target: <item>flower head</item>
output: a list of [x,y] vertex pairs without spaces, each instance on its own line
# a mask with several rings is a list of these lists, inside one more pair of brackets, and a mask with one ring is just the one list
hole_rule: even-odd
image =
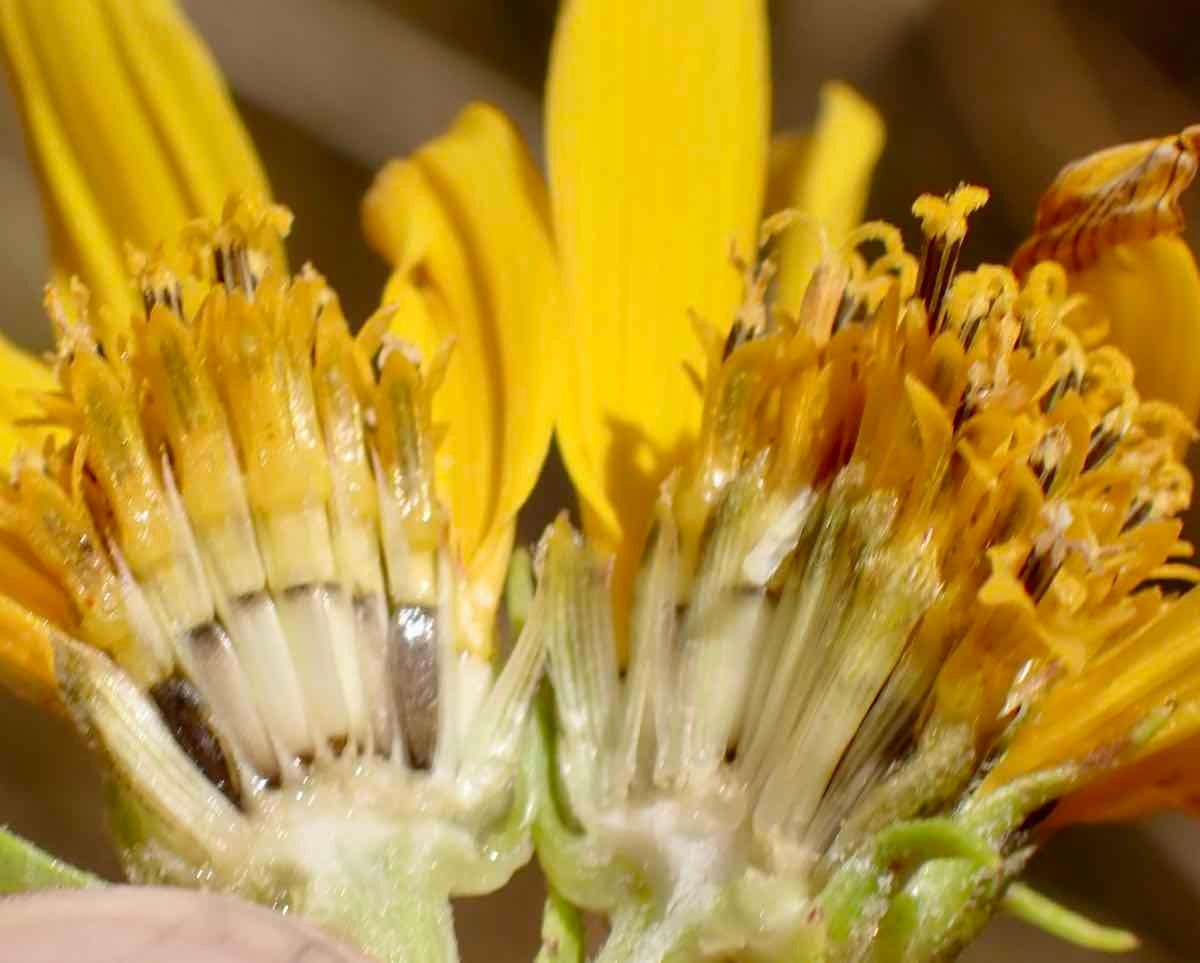
[[[1181,456],[1193,436],[1191,392],[1183,379],[1140,375],[1117,347],[1158,319],[1148,292],[1168,303],[1163,336],[1191,344],[1197,333],[1195,264],[1177,237],[1176,201],[1196,166],[1191,134],[1107,152],[1066,170],[1041,208],[1034,238],[1009,267],[958,268],[969,216],[988,196],[973,186],[916,202],[924,246],[910,255],[896,227],[849,218],[879,145],[869,112],[835,87],[793,187],[774,193],[802,206],[755,226],[765,170],[759,90],[723,91],[725,65],[754,86],[747,63],[761,40],[757,6],[730,4],[682,34],[703,47],[704,77],[683,85],[648,52],[677,42],[655,5],[600,5],[577,0],[561,18],[548,99],[551,187],[582,390],[565,400],[558,433],[583,503],[584,539],[561,520],[541,542],[539,594],[527,630],[545,636],[554,695],[548,776],[536,835],[543,867],[569,900],[610,914],[612,959],[746,954],[764,959],[813,946],[814,958],[934,958],[965,940],[1002,901],[1030,917],[1044,906],[1012,882],[1028,857],[1045,809],[1070,819],[1156,757],[1160,779],[1179,774],[1191,729],[1188,691],[1199,665],[1185,629],[1192,604],[1161,589],[1163,579],[1194,581],[1178,519],[1193,489]],[[734,270],[721,269],[696,217],[735,240]],[[609,106],[610,72],[640,80],[632,105]],[[654,162],[630,177],[622,159],[652,142]]]
[[[431,403],[448,356],[425,358],[388,331],[392,310],[384,309],[352,336],[333,292],[311,267],[288,279],[270,259],[291,219],[283,209],[233,199],[220,221],[187,227],[178,246],[133,259],[144,307],[124,324],[89,303],[86,289],[50,290],[47,306],[57,332],[59,391],[44,398],[47,421],[61,428],[65,441],[20,454],[0,497],[2,549],[24,575],[4,583],[3,619],[50,652],[65,705],[106,758],[113,781],[115,824],[127,871],[134,880],[204,884],[305,911],[388,953],[394,918],[363,928],[338,893],[356,878],[385,906],[401,891],[413,900],[496,888],[528,855],[515,773],[525,712],[541,667],[532,642],[515,652],[499,676],[455,628],[456,598],[464,581],[434,477]],[[444,952],[444,933],[419,952]]]
[[[1005,267],[954,270],[969,212],[987,196],[965,187],[948,197],[918,201],[927,241],[920,260],[905,253],[894,228],[865,224],[818,264],[796,317],[763,302],[770,257],[749,273],[745,300],[726,339],[709,333],[703,421],[698,439],[661,491],[654,528],[638,568],[630,626],[631,662],[620,681],[604,560],[560,523],[543,543],[541,606],[557,703],[559,806],[578,821],[596,864],[611,864],[604,896],[561,869],[581,843],[563,828],[544,834],[544,863],[574,899],[612,909],[649,891],[661,939],[696,940],[724,951],[764,951],[790,927],[790,938],[869,946],[903,874],[859,905],[853,927],[836,906],[850,875],[878,872],[903,821],[944,813],[994,847],[994,864],[971,863],[991,884],[1018,871],[1027,815],[1146,748],[1138,730],[1175,705],[1162,686],[1199,666],[1191,651],[1153,657],[1182,619],[1151,581],[1194,574],[1171,560],[1183,552],[1176,515],[1189,501],[1192,480],[1179,459],[1194,431],[1178,408],[1138,396],[1127,360],[1102,342],[1103,324],[1088,300],[1070,294],[1062,266],[1042,262],[1021,282]],[[1112,703],[1112,679],[1097,683],[1100,667],[1154,676],[1103,730],[1093,716],[1045,734],[1038,713],[1079,712],[1085,692]],[[1050,791],[1035,792],[1019,779],[1069,763]],[[753,912],[766,887],[780,916],[764,934]],[[998,817],[993,798],[1014,783],[1031,794]],[[868,260],[859,245],[881,245],[882,253]]]
[[[4,346],[6,383],[0,439],[12,471],[0,489],[0,675],[25,696],[69,712],[107,765],[114,832],[130,879],[219,888],[314,917],[386,958],[452,958],[455,949],[448,896],[493,890],[530,856],[530,805],[518,758],[529,704],[542,667],[535,643],[498,652],[495,620],[517,509],[533,483],[550,433],[552,405],[524,405],[505,380],[514,346],[498,328],[519,317],[536,340],[551,311],[506,273],[532,264],[526,253],[543,230],[530,214],[521,259],[494,276],[476,265],[468,245],[493,213],[469,206],[447,221],[446,194],[414,192],[386,230],[405,260],[383,308],[352,334],[334,291],[311,265],[289,276],[283,251],[291,214],[265,199],[265,182],[217,73],[170,0],[52,4],[0,2],[0,29],[51,216],[54,269],[46,300],[57,349],[47,365]],[[527,157],[502,118],[479,110],[466,115],[457,147],[501,158],[490,185],[511,200],[504,214],[537,209],[521,188]],[[83,63],[100,71],[111,110],[99,111]]]

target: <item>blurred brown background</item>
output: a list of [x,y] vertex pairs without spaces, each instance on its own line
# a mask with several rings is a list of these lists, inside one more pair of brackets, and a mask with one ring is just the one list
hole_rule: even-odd
[[[1031,221],[1037,197],[1062,163],[1110,143],[1170,133],[1200,120],[1200,5],[1194,0],[1011,0],[995,3],[960,0],[775,0],[773,10],[774,111],[777,129],[806,125],[814,115],[816,84],[834,76],[854,83],[882,109],[890,134],[868,211],[911,229],[908,206],[921,191],[944,191],[964,179],[990,185],[994,202],[974,220],[965,260],[1005,260]],[[471,98],[487,98],[509,111],[539,151],[540,90],[556,4],[553,0],[241,0],[234,9],[228,0],[181,0],[213,49],[240,100],[279,197],[295,210],[294,261],[314,260],[340,290],[353,317],[368,313],[384,279],[383,267],[365,250],[358,229],[358,202],[377,165],[443,129],[460,106]],[[1141,825],[1079,829],[1062,835],[1038,857],[1034,883],[1101,919],[1136,929],[1145,939],[1136,961],[1200,961],[1200,828],[1181,817],[1162,817]],[[114,877],[117,872],[98,818],[98,784],[87,757],[65,722],[48,720],[0,693],[0,821],[66,858]],[[49,340],[38,307],[45,258],[38,206],[11,106],[0,105],[0,314],[5,330],[32,347]],[[536,945],[541,882],[529,869],[503,895],[464,904],[460,916],[465,960],[528,961]],[[1002,919],[964,957],[972,963],[1012,960],[1070,963],[1096,958]],[[564,496],[561,477],[547,477],[527,527],[531,533]]]

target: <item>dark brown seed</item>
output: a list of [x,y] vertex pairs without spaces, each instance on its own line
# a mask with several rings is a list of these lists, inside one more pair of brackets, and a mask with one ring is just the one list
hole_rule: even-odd
[[423,605],[401,605],[394,610],[390,618],[388,664],[396,706],[400,715],[401,728],[410,763],[417,769],[429,769],[437,743],[438,688],[438,660],[437,611],[435,607]]
[[185,677],[175,674],[150,687],[150,694],[174,739],[205,777],[235,805],[241,808],[241,794],[235,770],[211,722],[207,706],[195,686]]

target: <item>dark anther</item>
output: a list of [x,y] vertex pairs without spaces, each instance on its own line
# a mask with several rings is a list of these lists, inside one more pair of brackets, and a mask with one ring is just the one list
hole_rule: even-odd
[[258,279],[250,267],[249,253],[244,244],[238,241],[232,241],[226,246],[216,246],[213,251],[215,272],[219,283],[229,291],[240,290],[248,299],[252,298],[257,287]]
[[1031,470],[1037,478],[1044,494],[1049,494],[1057,475],[1057,470],[1069,445],[1068,438],[1061,428],[1052,427],[1042,438],[1031,453],[1028,464]]
[[976,311],[967,317],[960,326],[959,335],[961,345],[965,351],[969,351],[989,311]]
[[1026,591],[1035,604],[1041,601],[1050,587],[1062,564],[1062,559],[1053,561],[1049,552],[1041,552],[1035,546],[1027,556],[1018,574],[1019,579],[1025,587]]
[[1040,404],[1043,413],[1050,413],[1062,398],[1071,391],[1079,388],[1081,379],[1076,369],[1072,368],[1054,383],[1042,397]]
[[428,769],[432,763],[437,741],[438,692],[438,641],[436,608],[424,605],[400,605],[392,612],[389,629],[388,665],[396,706],[400,715],[401,729],[411,765],[417,769]]
[[920,300],[928,306],[934,290],[936,286],[937,272],[945,246],[944,239],[940,234],[926,238],[919,268],[916,293]]
[[143,300],[146,316],[149,317],[155,305],[160,304],[167,307],[180,317],[183,315],[181,286],[176,282],[157,289],[150,287],[143,288]]
[[917,283],[917,295],[926,307],[930,333],[941,329],[943,320],[941,316],[945,298],[954,275],[962,245],[962,239],[948,242],[942,234],[926,238]]
[[722,361],[726,360],[742,345],[754,339],[754,331],[739,320],[735,320],[731,327],[724,344],[722,355]]
[[235,769],[211,723],[207,706],[194,685],[183,676],[175,674],[157,683],[150,689],[150,693],[166,725],[176,742],[210,783],[220,791],[236,806],[241,807],[241,795]]
[[978,410],[979,406],[978,401],[973,398],[971,390],[969,389],[963,393],[953,419],[953,428],[956,433]]
[[1048,494],[1056,477],[1057,471],[1057,466],[1048,463],[1038,456],[1030,461],[1030,467],[1039,481],[1042,490],[1044,494]]
[[1122,525],[1121,532],[1123,533],[1137,527],[1147,521],[1150,517],[1154,506],[1150,500],[1141,500],[1135,502],[1131,507]]
[[1111,419],[1106,416],[1093,430],[1090,436],[1089,445],[1083,468],[1085,472],[1096,468],[1109,458],[1124,436],[1124,430],[1114,429],[1111,423]]

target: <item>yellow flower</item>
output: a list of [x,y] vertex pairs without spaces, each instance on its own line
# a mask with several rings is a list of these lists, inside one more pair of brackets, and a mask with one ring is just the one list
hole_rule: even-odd
[[[1010,882],[1042,809],[1065,798],[1061,818],[1139,757],[1165,759],[1159,772],[1174,774],[1191,733],[1200,655],[1175,640],[1190,605],[1154,587],[1163,578],[1194,580],[1177,518],[1192,496],[1182,458],[1199,398],[1190,365],[1200,334],[1200,278],[1178,234],[1177,198],[1196,170],[1195,134],[1118,148],[1065,170],[1013,266],[957,270],[970,213],[987,199],[977,187],[917,201],[926,242],[915,258],[892,226],[857,222],[882,133],[874,112],[844,87],[830,87],[812,140],[785,139],[769,151],[764,5],[746,0],[716,0],[681,16],[674,4],[571,1],[561,11],[547,90],[549,195],[567,315],[557,436],[581,503],[586,542],[561,521],[544,537],[529,632],[545,640],[556,701],[554,766],[536,834],[549,879],[573,902],[611,914],[613,958],[647,944],[664,954],[698,941],[709,953],[769,952],[773,940],[821,940],[849,956],[892,949],[914,960],[948,951],[999,904],[1102,946],[1124,940],[1077,924]],[[797,211],[763,220],[764,197],[783,198]],[[1113,341],[1146,361],[1139,378]],[[1128,688],[1100,685],[1119,672]]]
[[[265,177],[218,72],[172,0],[0,0],[0,33],[50,222],[52,272],[45,299],[57,346],[47,364],[0,343],[0,454],[11,468],[0,486],[0,679],[33,701],[67,709],[105,758],[116,841],[131,880],[210,886],[313,916],[385,958],[446,959],[455,955],[449,896],[494,890],[530,856],[530,807],[518,764],[528,707],[540,678],[542,650],[533,639],[498,658],[493,629],[518,509],[535,482],[551,434],[557,369],[553,332],[561,314],[545,201],[526,151],[505,120],[489,108],[470,108],[447,137],[384,174],[370,204],[392,209],[372,233],[399,267],[379,311],[353,335],[335,293],[311,265],[289,277],[283,246],[292,215],[270,202]],[[514,242],[508,250],[483,244],[501,233]],[[462,155],[482,162],[463,179]],[[526,361],[528,343],[545,349]]]

